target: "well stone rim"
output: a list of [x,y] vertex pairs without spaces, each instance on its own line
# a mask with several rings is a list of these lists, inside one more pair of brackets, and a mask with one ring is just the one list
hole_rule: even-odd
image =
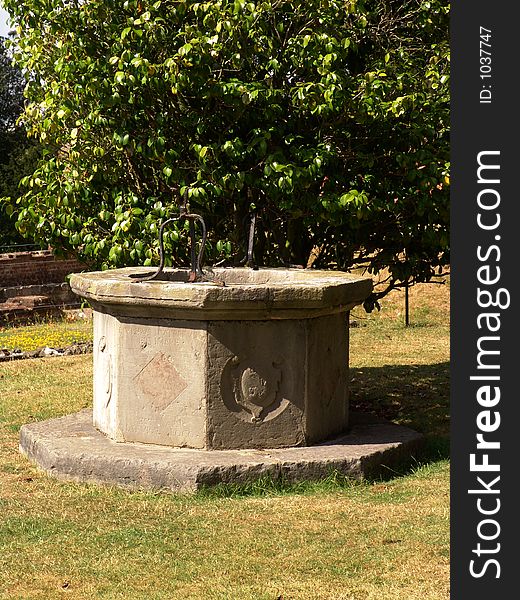
[[[73,274],[70,279],[71,289],[78,295],[115,314],[132,315],[144,305],[151,316],[158,316],[162,311],[166,311],[168,318],[207,319],[233,319],[308,318],[347,311],[364,301],[372,290],[372,279],[343,272],[292,268],[263,268],[256,270],[245,268],[216,268],[211,271],[216,282],[190,282],[165,280],[139,281],[137,277],[151,272],[148,267],[127,267],[118,269]],[[165,278],[187,278],[187,269],[166,268]],[[217,282],[227,279],[226,286]]]

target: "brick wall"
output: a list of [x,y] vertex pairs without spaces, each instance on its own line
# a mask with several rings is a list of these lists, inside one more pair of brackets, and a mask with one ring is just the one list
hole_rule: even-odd
[[86,265],[74,259],[57,259],[51,251],[41,251],[9,253],[0,255],[0,288],[18,286],[36,285],[52,283],[63,283],[67,274],[89,269]]

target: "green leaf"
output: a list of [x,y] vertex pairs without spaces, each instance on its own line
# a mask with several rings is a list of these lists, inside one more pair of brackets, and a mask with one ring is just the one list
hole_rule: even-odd
[[[46,243],[87,254],[94,269],[147,260],[157,263],[157,222],[177,214],[187,192],[191,211],[203,214],[209,230],[205,258],[208,265],[225,258],[241,259],[249,212],[253,205],[260,223],[255,250],[261,265],[279,266],[282,252],[293,263],[306,264],[310,247],[327,248],[320,256],[320,268],[349,269],[359,253],[367,256],[367,267],[375,273],[386,269],[392,285],[399,282],[398,266],[405,252],[410,268],[408,276],[423,281],[449,260],[449,82],[448,6],[435,0],[414,4],[414,19],[399,19],[388,36],[388,13],[367,2],[173,2],[111,2],[109,14],[106,2],[68,3],[4,0],[20,30],[12,50],[26,92],[15,104],[25,107],[18,130],[14,116],[8,135],[26,127],[36,154],[21,172],[22,156],[1,157],[0,197],[8,197],[20,231]],[[174,264],[184,264],[188,257],[184,223],[169,229],[166,243]],[[13,223],[4,210],[0,235]],[[12,167],[13,175],[7,191],[4,182]]]

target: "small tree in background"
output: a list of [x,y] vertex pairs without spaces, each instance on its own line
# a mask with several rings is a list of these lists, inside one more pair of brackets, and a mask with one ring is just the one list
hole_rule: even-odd
[[[14,56],[29,76],[25,122],[29,132],[45,146],[45,156],[33,174],[25,179],[26,193],[10,210],[17,211],[19,232],[43,238],[54,247],[70,250],[99,267],[155,263],[158,254],[157,223],[177,212],[183,196],[207,221],[210,234],[207,251],[211,259],[237,265],[245,255],[248,218],[257,213],[256,262],[267,265],[298,264],[344,269],[363,263],[371,274],[388,269],[389,278],[366,303],[368,310],[393,287],[429,280],[449,262],[448,162],[449,158],[448,65],[448,3],[443,1],[289,0],[195,2],[191,0],[160,1],[128,0],[122,3],[109,0],[69,3],[57,0],[4,0],[16,25]],[[187,264],[186,234],[181,225],[166,234],[165,245],[172,264]]]
[[[20,179],[34,171],[37,162],[32,155],[33,144],[29,143],[24,130],[17,125],[17,120],[23,109],[23,93],[25,82],[20,70],[12,65],[12,60],[8,55],[4,38],[0,36],[0,198],[7,196],[10,200],[15,199],[21,194],[18,187]],[[14,220],[8,217],[5,204],[0,204],[0,246],[16,243],[23,243],[23,238],[16,230]],[[7,212],[11,211],[7,204]]]

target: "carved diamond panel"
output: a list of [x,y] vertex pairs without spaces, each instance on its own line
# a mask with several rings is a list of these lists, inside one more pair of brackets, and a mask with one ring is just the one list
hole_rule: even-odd
[[134,379],[135,384],[143,396],[147,398],[155,409],[160,412],[165,411],[187,387],[187,383],[175,368],[169,359],[162,353],[157,353],[147,364]]

